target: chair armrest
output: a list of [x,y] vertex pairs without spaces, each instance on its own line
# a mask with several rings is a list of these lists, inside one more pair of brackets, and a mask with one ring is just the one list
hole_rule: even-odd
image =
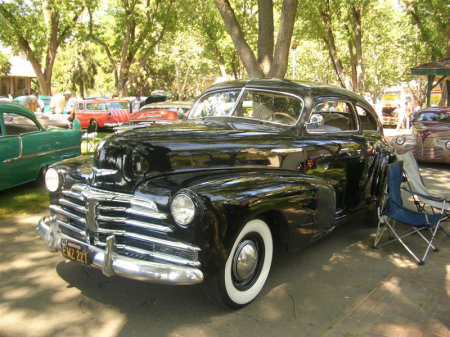
[[438,202],[442,202],[446,200],[445,199],[441,197],[436,196],[427,194],[424,194],[406,189],[407,188],[403,187],[401,189],[413,195],[416,195],[422,198],[423,198],[434,201]]

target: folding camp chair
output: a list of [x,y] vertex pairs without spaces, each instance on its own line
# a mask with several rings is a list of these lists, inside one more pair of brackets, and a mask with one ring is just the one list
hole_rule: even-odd
[[85,143],[86,145],[87,152],[90,152],[95,150],[95,138],[97,137],[96,126],[97,125],[89,125],[86,132],[82,135],[82,143]]
[[[378,226],[374,243],[374,248],[378,248],[390,243],[399,242],[414,258],[419,264],[423,264],[428,256],[430,249],[437,251],[438,247],[435,241],[435,237],[440,225],[442,214],[430,214],[413,211],[404,207],[401,194],[401,185],[403,177],[402,170],[402,162],[397,162],[392,164],[388,165],[387,188],[386,194],[383,196],[381,205],[379,208],[379,217]],[[410,246],[408,246],[403,239],[415,233],[416,236],[424,240],[426,244],[425,252],[420,259]],[[393,238],[383,244],[379,244],[382,237],[385,232],[390,233]],[[395,222],[399,222],[410,228],[401,233]],[[425,236],[427,231],[430,237]]]
[[[413,155],[412,152],[407,152],[403,154],[396,154],[398,160],[403,162],[403,171],[407,177],[406,181],[410,190],[414,193],[413,197],[413,201],[419,211],[424,211],[426,206],[430,207],[433,213],[441,213],[445,220],[443,221],[450,220],[450,191],[446,190],[445,191],[441,190],[433,193],[428,190],[425,185],[421,176],[418,164]],[[449,237],[450,235],[442,227],[441,228]]]

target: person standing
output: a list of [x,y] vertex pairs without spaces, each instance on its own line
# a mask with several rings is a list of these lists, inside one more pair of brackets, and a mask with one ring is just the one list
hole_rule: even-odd
[[405,107],[405,115],[406,129],[410,129],[412,115],[413,109],[412,105],[410,100],[408,100]]
[[29,109],[34,112],[36,112],[37,108],[37,97],[36,97],[33,92],[30,96],[28,93],[28,90],[25,88],[23,92],[24,96],[25,96],[23,99],[21,104],[25,106]]
[[64,96],[57,90],[56,89],[52,89],[52,96],[50,102],[50,107],[53,111],[53,113],[63,113],[65,104],[66,104]]
[[405,111],[401,106],[399,103],[396,110],[397,114],[398,121],[397,119],[397,125],[396,130],[398,130],[403,126],[404,128],[405,116]]
[[74,114],[75,109],[77,102],[76,104],[76,99],[73,97],[72,96],[71,91],[68,90],[63,93],[65,100],[66,103],[64,109],[64,114]]
[[138,95],[132,103],[131,108],[131,109],[130,113],[134,113],[140,110],[140,106],[142,101],[140,95]]

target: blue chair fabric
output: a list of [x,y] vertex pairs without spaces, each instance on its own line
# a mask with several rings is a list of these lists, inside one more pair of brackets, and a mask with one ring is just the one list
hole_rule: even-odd
[[[402,190],[401,185],[403,181],[403,177],[402,162],[397,162],[388,165],[387,186],[386,195],[387,199],[384,205],[380,206],[379,213],[379,219],[377,231],[374,244],[374,249],[394,242],[400,242],[419,264],[423,264],[428,256],[430,249],[438,250],[435,237],[439,227],[442,216],[442,214],[429,214],[411,210],[405,207],[402,198]],[[407,245],[403,239],[411,234],[416,234],[423,239],[427,246],[425,252],[421,258]],[[390,232],[393,239],[382,244],[379,244],[382,237],[385,232]],[[410,227],[408,231],[400,233],[395,223],[395,221]],[[424,234],[425,230],[429,233],[428,237]]]

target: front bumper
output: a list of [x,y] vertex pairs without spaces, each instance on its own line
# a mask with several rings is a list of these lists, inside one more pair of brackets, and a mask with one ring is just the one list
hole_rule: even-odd
[[116,123],[109,122],[104,124],[104,128],[112,128],[119,127],[123,125],[127,125],[129,123],[123,122],[114,122]]
[[37,230],[42,239],[47,243],[48,249],[52,252],[56,252],[61,250],[61,239],[65,239],[73,241],[82,246],[87,250],[91,262],[90,266],[102,270],[106,276],[118,275],[126,278],[157,283],[177,285],[187,285],[201,283],[203,280],[203,273],[197,268],[179,266],[142,260],[118,255],[114,252],[115,238],[113,235],[108,237],[106,247],[104,250],[89,244],[75,240],[61,233],[58,228],[56,221],[51,221],[51,218],[44,218],[39,221]]

